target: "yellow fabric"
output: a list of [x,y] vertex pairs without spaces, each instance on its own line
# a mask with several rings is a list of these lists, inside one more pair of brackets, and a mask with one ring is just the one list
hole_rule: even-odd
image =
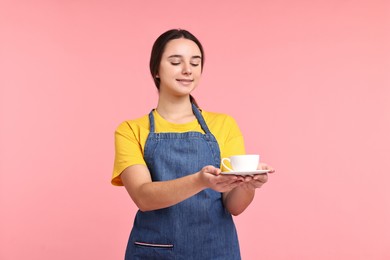
[[[143,157],[145,144],[149,133],[150,124],[148,114],[138,119],[125,121],[118,126],[115,132],[115,155],[114,168],[111,183],[117,186],[123,186],[120,175],[128,166],[139,164],[146,165]],[[245,154],[244,140],[241,132],[236,122],[231,116],[224,114],[201,111],[202,114],[210,131],[216,138],[220,148],[221,153],[221,157],[228,157],[232,155]],[[194,131],[203,132],[200,125],[197,120],[184,124],[175,124],[167,121],[160,116],[156,110],[154,110],[155,128],[155,132],[183,132]]]

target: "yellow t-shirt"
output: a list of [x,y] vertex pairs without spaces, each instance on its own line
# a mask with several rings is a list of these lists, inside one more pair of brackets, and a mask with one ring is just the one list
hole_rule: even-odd
[[[125,121],[118,126],[115,132],[115,155],[114,168],[111,183],[117,186],[123,186],[120,175],[127,167],[138,164],[146,165],[144,158],[144,148],[149,132],[150,127],[148,114],[138,119]],[[201,111],[203,117],[209,129],[217,140],[221,153],[221,158],[233,155],[245,154],[244,140],[241,132],[236,122],[231,116],[224,114]],[[204,133],[198,121],[196,120],[183,124],[177,124],[169,122],[160,116],[155,109],[153,112],[155,123],[155,132],[175,132],[180,133],[184,132],[195,131]]]

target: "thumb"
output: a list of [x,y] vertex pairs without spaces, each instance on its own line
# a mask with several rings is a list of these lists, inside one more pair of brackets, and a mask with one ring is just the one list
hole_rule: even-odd
[[203,168],[205,172],[206,172],[210,173],[214,175],[218,175],[221,171],[221,170],[211,165],[207,165],[209,166],[206,166]]

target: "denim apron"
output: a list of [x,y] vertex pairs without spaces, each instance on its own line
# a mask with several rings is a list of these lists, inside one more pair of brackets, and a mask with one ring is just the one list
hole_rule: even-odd
[[[223,206],[221,193],[210,189],[206,189],[175,205],[166,208],[145,212],[137,211],[132,231],[128,242],[125,260],[142,259],[152,260],[156,259],[161,260],[165,259],[202,260],[212,259],[217,260],[240,259],[239,245],[235,226],[231,215]],[[209,130],[199,110],[192,104],[193,111],[205,134],[199,132],[171,133],[155,133],[153,111],[149,113],[150,127],[150,133],[145,143],[144,157],[153,181],[164,181],[176,179],[197,172],[207,165],[211,165],[220,168],[220,150],[216,140]]]

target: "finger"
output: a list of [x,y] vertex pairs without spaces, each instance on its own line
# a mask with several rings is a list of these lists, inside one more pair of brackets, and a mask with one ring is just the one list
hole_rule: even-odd
[[239,183],[235,182],[228,184],[220,184],[216,185],[215,190],[219,191],[220,192],[226,192],[231,190],[237,187],[238,185],[239,187]]
[[228,185],[235,182],[241,182],[241,180],[235,176],[226,176],[220,175],[217,180],[217,184],[224,185]]
[[229,175],[220,174],[214,178],[218,181],[216,182],[222,182],[235,179],[238,178],[234,175]]
[[231,183],[227,185],[224,186],[224,190],[227,191],[231,190],[239,186],[241,182],[234,182],[232,183]]
[[247,184],[251,186],[253,188],[260,188],[262,185],[266,183],[266,181],[262,180],[254,179],[254,180],[248,183]]
[[237,180],[244,181],[245,181],[245,177],[240,175],[235,175],[237,178]]
[[268,165],[265,163],[259,163],[258,166],[258,170],[267,170],[268,169]]
[[268,170],[269,173],[271,173],[275,172],[274,168],[268,165],[267,164],[264,170]]
[[221,171],[221,169],[219,168],[214,168],[215,170],[215,175],[218,175],[216,176],[220,175]]
[[254,176],[252,175],[249,175],[245,176],[244,180],[245,182],[249,182],[253,180]]
[[219,175],[221,171],[220,169],[215,167],[211,165],[207,165],[209,166],[205,166],[203,169],[204,171],[214,175]]
[[253,185],[253,189],[254,188],[257,189],[255,188],[260,188],[265,184],[262,182],[256,181],[258,182],[256,182],[251,185]]
[[241,186],[245,189],[249,190],[253,190],[260,187],[262,184],[260,182],[256,181],[252,181],[252,182],[243,183]]
[[267,182],[268,178],[268,175],[266,174],[262,174],[260,175],[256,175],[254,178],[254,180],[264,183]]
[[272,167],[264,163],[261,163],[259,168],[261,168],[261,170],[268,170],[270,174],[271,173],[274,173],[275,171],[276,170]]

